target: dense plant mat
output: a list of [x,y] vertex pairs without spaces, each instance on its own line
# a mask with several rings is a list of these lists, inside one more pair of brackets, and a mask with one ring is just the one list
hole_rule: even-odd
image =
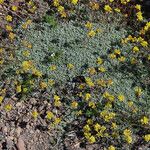
[[147,150],[149,146],[150,136],[150,77],[150,27],[148,5],[148,1],[120,0],[103,0],[99,1],[91,0],[54,0],[50,1],[26,0],[10,1],[4,0],[0,0],[0,41],[1,39],[0,48],[0,149],[39,150],[37,149],[47,150],[51,149],[68,150],[74,149],[79,150],[101,150],[99,149],[117,150],[140,149]]

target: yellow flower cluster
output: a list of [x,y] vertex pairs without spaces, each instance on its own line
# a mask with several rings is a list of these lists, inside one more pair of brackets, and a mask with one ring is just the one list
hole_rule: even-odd
[[145,125],[149,123],[149,119],[145,116],[142,118],[140,119],[142,120],[140,120],[143,125]]
[[27,20],[23,25],[22,23],[22,28],[25,29],[27,29],[30,24],[31,26],[32,20],[28,19],[30,20]]
[[144,33],[145,35],[147,31],[148,32],[150,28],[150,21],[148,22],[147,22],[145,26],[140,30],[140,34],[144,35]]
[[97,32],[98,33],[101,32],[101,29],[97,28],[96,30],[92,29],[93,28],[93,24],[92,23],[88,21],[85,25],[85,26],[88,30],[88,34],[87,34],[89,38],[90,36],[90,38],[95,36]]
[[131,1],[132,0],[120,0],[122,5],[123,3],[125,5]]
[[79,0],[71,0],[71,2],[73,5],[77,5],[78,1]]
[[60,102],[60,97],[58,95],[54,95],[54,106],[59,107],[62,105],[61,100]]
[[124,135],[124,137],[127,143],[130,144],[132,143],[132,135],[131,137],[132,133],[130,129],[125,129],[123,133]]
[[150,134],[148,134],[144,136],[144,140],[147,142],[149,142],[150,140]]
[[[61,5],[60,4],[59,0],[53,0],[53,5],[56,7],[62,18],[66,18],[67,17],[67,13],[65,12],[65,8]],[[79,1],[75,0],[70,1],[74,4],[75,4]]]
[[38,119],[37,118],[39,114],[35,109],[33,112],[32,110],[32,116],[34,119]]
[[100,5],[99,4],[98,2],[90,2],[90,6],[92,9],[93,10],[99,10]]
[[105,110],[101,112],[100,115],[104,120],[104,121],[108,122],[112,120],[112,118],[113,120],[116,115],[114,112],[110,112],[106,110]]
[[108,5],[105,5],[104,8],[105,11],[108,12],[112,12],[112,8]]

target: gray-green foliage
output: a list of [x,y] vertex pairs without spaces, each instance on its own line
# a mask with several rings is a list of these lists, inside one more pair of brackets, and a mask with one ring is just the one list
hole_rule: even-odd
[[[114,21],[111,21],[111,24],[102,22],[93,24],[94,30],[98,28],[102,30],[102,32],[97,33],[94,38],[88,38],[87,35],[88,31],[83,24],[79,24],[71,21],[66,23],[59,23],[56,28],[52,28],[52,26],[47,23],[41,23],[39,24],[33,23],[30,27],[26,32],[22,31],[25,35],[25,39],[32,43],[33,43],[33,47],[30,51],[30,55],[27,59],[22,55],[23,51],[27,49],[25,47],[21,47],[19,51],[17,51],[17,56],[21,63],[24,60],[32,60],[36,66],[43,74],[47,74],[49,78],[55,79],[57,81],[65,83],[67,81],[78,75],[82,75],[88,76],[86,69],[89,67],[93,67],[97,66],[96,61],[98,57],[106,58],[108,54],[108,50],[116,49],[121,49],[123,55],[127,56],[133,46],[132,44],[128,44],[124,46],[120,46],[120,40],[128,34],[129,28],[122,26],[120,29],[120,20],[114,18]],[[132,73],[124,72],[118,67],[114,68],[116,66],[120,66],[117,60],[111,62],[106,60],[102,66],[109,70],[109,71],[104,74],[100,74],[93,77],[96,79],[101,78],[107,79],[109,78],[113,79],[114,84],[108,90],[113,93],[120,94],[125,94],[126,98],[132,100],[136,102],[136,98],[134,92],[134,84],[139,82]],[[69,63],[74,64],[75,68],[69,71],[66,66]],[[50,71],[49,67],[52,65],[57,65],[57,71]],[[143,98],[145,99],[147,94],[144,94]],[[122,109],[123,105],[120,105],[120,109]]]
[[[33,48],[30,50],[31,54],[28,59],[32,60],[43,73],[47,73],[51,77],[57,80],[66,81],[69,77],[71,78],[77,75],[79,75],[88,67],[96,65],[96,61],[97,57],[103,56],[107,55],[107,51],[111,48],[113,43],[119,44],[121,38],[124,38],[127,33],[127,31],[123,28],[118,31],[116,28],[119,25],[115,21],[110,24],[105,24],[101,23],[92,25],[96,28],[100,28],[103,32],[99,32],[94,38],[87,38],[87,31],[82,25],[78,25],[74,22],[64,23],[59,24],[56,28],[51,28],[48,23],[32,24],[31,28],[25,34],[25,38],[33,44]],[[18,58],[22,61],[25,59],[22,54],[25,49],[23,46],[17,53]],[[73,64],[75,67],[73,70],[68,72],[66,65],[69,63]],[[57,65],[57,70],[53,72],[50,71],[49,68],[53,64]]]

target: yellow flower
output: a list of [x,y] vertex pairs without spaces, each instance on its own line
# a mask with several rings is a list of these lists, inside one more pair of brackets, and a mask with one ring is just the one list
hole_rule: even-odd
[[58,6],[58,12],[64,12],[64,7],[62,6]]
[[113,80],[112,79],[108,79],[107,82],[108,85],[112,85],[113,84]]
[[113,102],[115,99],[116,98],[112,95],[110,95],[106,98],[111,102]]
[[15,34],[11,32],[9,33],[9,37],[12,41],[15,37]]
[[102,29],[98,28],[96,30],[97,33],[104,31]]
[[118,95],[118,100],[122,102],[123,101],[125,100],[125,96],[121,94]]
[[79,87],[79,89],[83,89],[85,86],[85,84],[80,84]]
[[97,132],[101,129],[101,125],[97,123],[94,125],[95,132],[96,131]]
[[52,112],[48,111],[47,110],[46,115],[47,113],[46,118],[50,120],[51,119],[55,116],[54,115]]
[[60,99],[61,98],[57,95],[54,95],[54,100],[59,101]]
[[130,62],[132,63],[130,64],[136,64],[137,62],[136,58],[131,58]]
[[97,82],[97,85],[104,87],[106,87],[106,82],[104,80],[100,79],[99,79],[95,82]]
[[99,71],[103,73],[104,72],[106,72],[106,69],[105,68],[101,66],[101,67],[98,68]]
[[12,27],[10,25],[6,25],[6,30],[8,31],[12,31]]
[[106,127],[105,126],[101,126],[101,131],[105,131],[106,129]]
[[10,111],[12,109],[12,105],[10,104],[6,104],[4,107],[5,111]]
[[122,11],[118,8],[115,8],[114,10],[119,13],[120,12]]
[[130,144],[132,143],[132,137],[130,136],[126,136],[125,139],[129,145]]
[[125,129],[123,132],[124,135],[126,136],[130,136],[132,133],[130,129]]
[[62,18],[66,18],[67,16],[66,12],[64,11],[62,12],[60,12]]
[[112,108],[112,104],[109,102],[107,102],[104,107],[104,109],[107,109]]
[[102,58],[97,58],[97,64],[101,65],[103,62]]
[[85,79],[88,86],[90,87],[94,87],[94,83],[92,82],[91,78],[88,77]]
[[13,4],[12,9],[13,11],[17,11],[18,9],[18,7],[14,5]]
[[77,108],[78,107],[78,103],[75,101],[71,103],[71,107],[73,108]]
[[59,0],[54,0],[53,3],[54,6],[57,7],[59,6]]
[[146,134],[148,135],[144,135],[144,139],[147,143],[148,142],[150,141],[150,134]]
[[90,106],[88,107],[95,108],[96,107],[95,103],[91,101],[90,101],[88,105]]
[[27,47],[31,49],[32,48],[32,44],[30,43],[26,45],[28,46]]
[[69,69],[73,69],[74,67],[74,65],[70,63],[68,64],[67,65],[68,70]]
[[137,17],[138,22],[139,21],[142,21],[143,19],[142,12],[140,11],[136,13]]
[[27,70],[31,69],[32,65],[32,61],[23,61],[22,64],[22,69],[25,71],[29,71]]
[[54,106],[59,107],[62,105],[61,101],[56,101],[55,99],[54,104]]
[[0,0],[0,4],[3,4],[4,2],[4,0]]
[[105,5],[104,8],[105,11],[108,12],[112,12],[112,8],[108,5]]
[[133,102],[129,100],[127,104],[129,107],[132,107],[134,103]]
[[140,11],[141,9],[141,5],[137,4],[136,3],[135,8]]
[[49,79],[48,82],[49,85],[52,86],[56,83],[55,82],[53,79]]
[[108,150],[115,150],[115,147],[112,145],[108,147]]
[[122,52],[118,49],[115,49],[114,52],[114,54],[120,55],[121,53]]
[[125,140],[127,141],[127,143],[131,144],[132,143],[132,139],[131,135],[132,133],[130,129],[125,129],[123,132]]
[[109,2],[113,2],[115,0],[109,0]]
[[121,62],[124,62],[126,58],[123,56],[122,56],[117,59]]
[[51,72],[52,71],[56,70],[56,65],[51,65],[50,68]]
[[41,89],[45,89],[47,87],[47,83],[45,82],[40,82],[40,85]]
[[7,21],[11,22],[12,20],[12,16],[8,15],[5,17],[6,21]]
[[4,49],[2,48],[0,48],[0,53],[2,53]]
[[143,125],[145,125],[149,123],[149,119],[145,116],[140,120]]
[[0,94],[6,94],[6,88],[0,90]]
[[34,13],[37,8],[36,6],[31,7],[33,8],[27,9],[32,13]]
[[92,30],[88,32],[88,37],[94,37],[96,34],[97,33],[93,30]]
[[21,85],[17,85],[16,88],[16,92],[19,93],[22,91]]
[[110,55],[109,53],[109,58],[114,59],[116,58],[116,55],[112,53]]
[[93,124],[93,120],[91,119],[89,119],[85,122],[88,122],[86,123],[90,125]]
[[95,68],[93,66],[92,68],[88,68],[88,71],[90,75],[94,75],[96,72]]
[[30,55],[30,51],[29,50],[25,50],[24,52],[23,50],[23,54],[26,58],[27,57]]
[[106,90],[103,94],[104,99],[105,98],[108,98],[110,95]]
[[142,89],[139,87],[135,87],[135,90],[134,88],[136,96],[138,96],[138,97],[142,95]]
[[61,98],[57,95],[54,95],[54,106],[59,107],[62,105],[60,99]]
[[23,88],[23,92],[25,93],[29,90],[27,88]]
[[28,3],[28,5],[33,6],[34,5],[33,1],[30,0]]
[[89,132],[91,130],[89,126],[90,125],[85,125],[83,128],[84,132]]
[[92,7],[92,10],[98,10],[99,8],[99,3],[97,2],[90,2],[90,6]]
[[147,57],[148,60],[150,60],[150,53]]
[[86,28],[91,29],[92,27],[92,23],[91,23],[88,21],[85,25]]
[[132,51],[136,53],[140,51],[140,49],[136,46],[135,47],[134,46],[132,50],[134,50]]
[[30,25],[32,22],[31,18],[30,20],[29,18],[26,22],[27,25]]
[[35,109],[33,112],[32,110],[32,116],[35,120],[38,116],[38,113]]
[[71,3],[75,5],[78,3],[78,0],[71,0]]
[[85,98],[86,102],[87,101],[91,98],[91,94],[90,93],[86,93]]
[[4,62],[4,59],[0,59],[0,64],[1,66]]
[[0,96],[0,104],[1,104],[4,98],[3,96]]
[[104,119],[107,123],[108,122],[113,119],[116,115],[116,114],[112,112],[108,112],[110,113],[106,115],[105,114]]
[[146,23],[146,26],[150,27],[150,21]]
[[112,129],[116,129],[117,128],[117,124],[113,122],[112,121],[111,127]]
[[38,77],[42,77],[42,72],[41,72],[35,68],[33,68],[32,71],[33,75],[34,75]]
[[56,125],[57,125],[61,122],[61,118],[55,118],[54,123]]
[[76,114],[77,116],[82,115],[82,111],[80,109]]
[[129,2],[131,1],[129,0],[121,0],[121,3],[125,5]]
[[88,138],[88,140],[90,144],[95,143],[96,140],[94,136],[92,136]]
[[143,41],[140,43],[143,47],[147,47],[148,46],[148,42],[147,41]]
[[84,137],[85,135],[86,139],[89,139],[91,135],[92,134],[88,132],[84,132]]
[[146,25],[146,27],[145,25],[143,30],[145,30],[143,32],[145,33],[147,30],[148,32],[149,26]]

